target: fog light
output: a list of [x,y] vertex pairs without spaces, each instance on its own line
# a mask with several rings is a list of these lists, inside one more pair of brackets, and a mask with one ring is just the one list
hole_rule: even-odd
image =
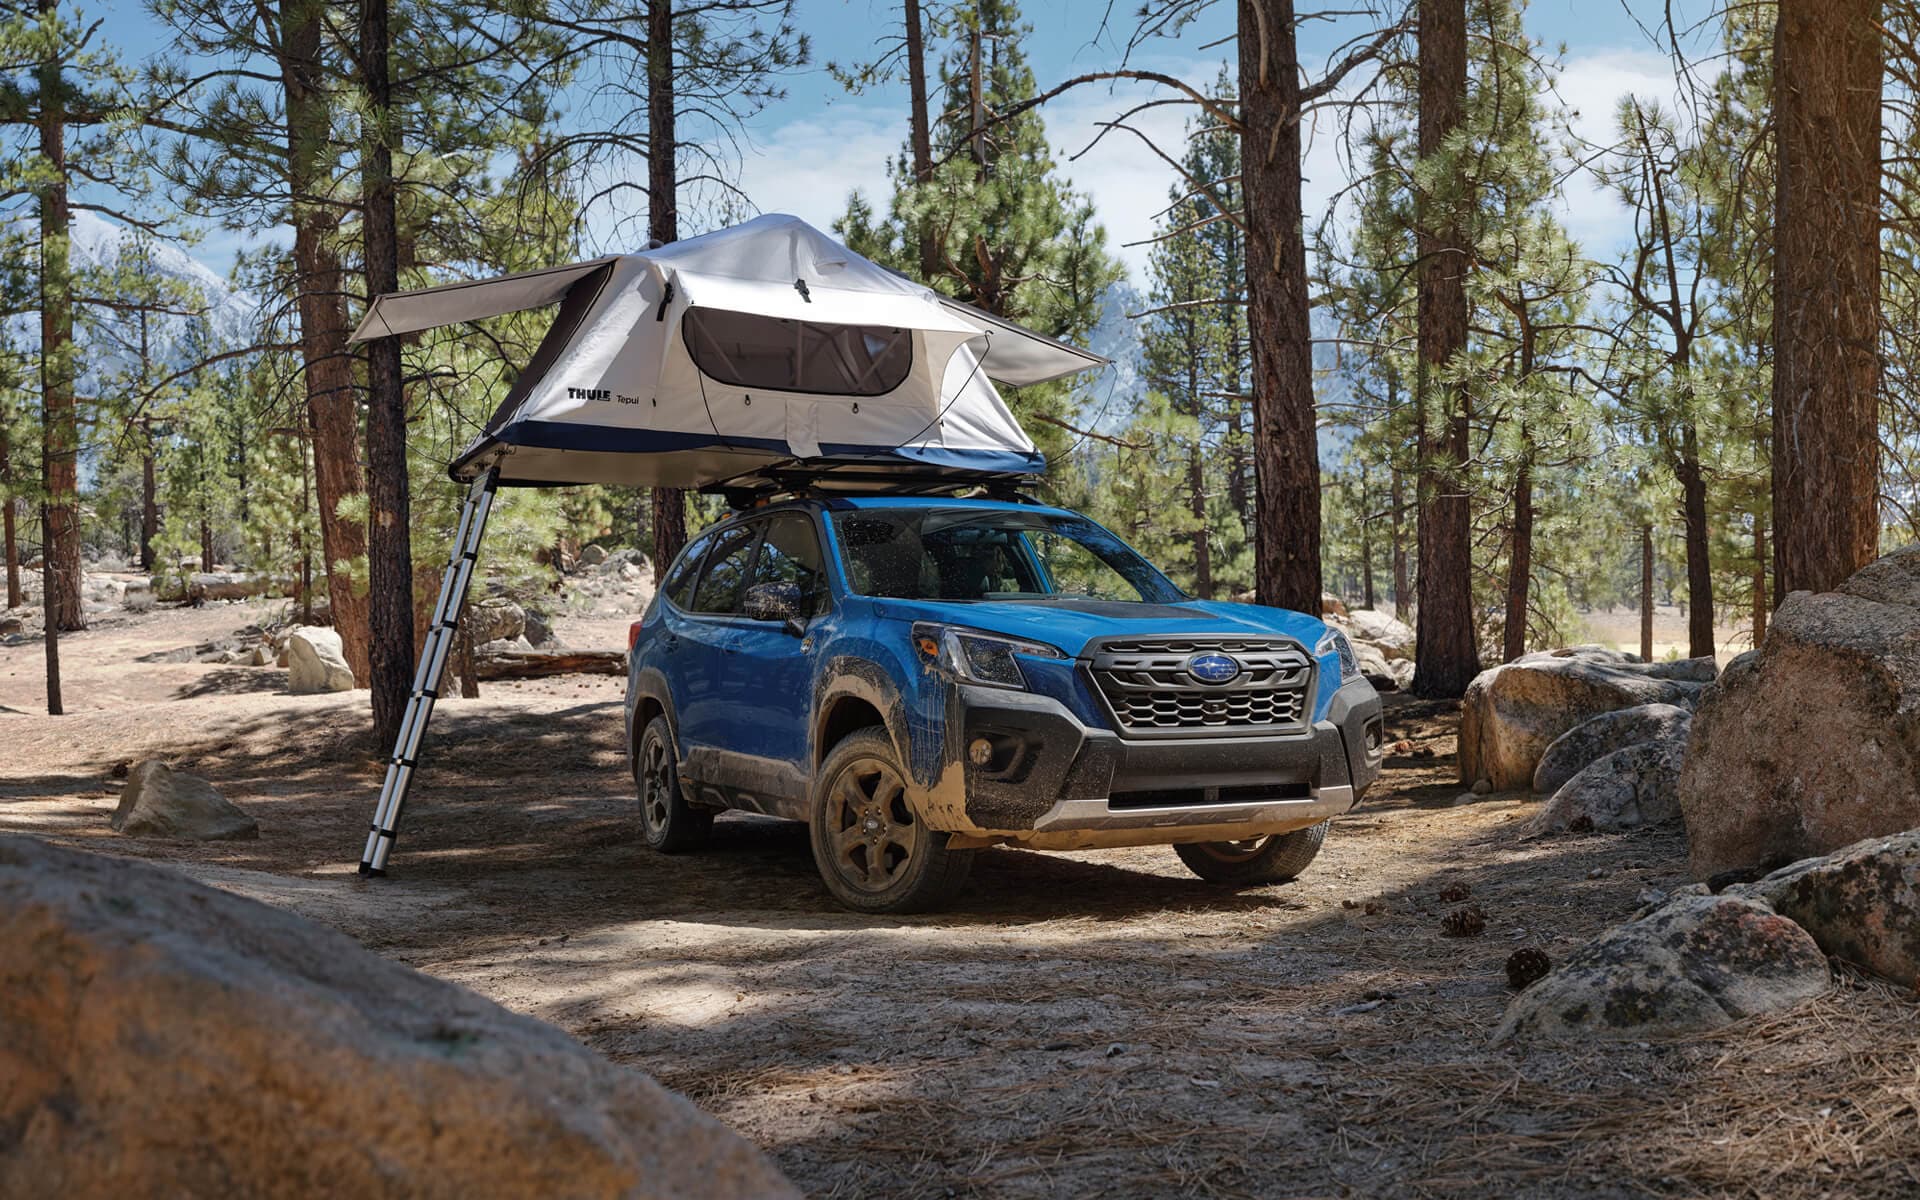
[[972,740],[968,749],[969,760],[976,766],[985,767],[991,762],[994,752],[994,747],[990,740],[983,737],[979,737]]

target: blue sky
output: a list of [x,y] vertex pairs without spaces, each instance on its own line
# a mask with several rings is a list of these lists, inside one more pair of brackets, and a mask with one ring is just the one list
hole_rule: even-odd
[[[813,39],[813,66],[787,79],[788,98],[758,115],[751,124],[739,182],[761,211],[789,211],[825,228],[844,208],[849,191],[857,186],[884,204],[887,165],[905,138],[905,99],[900,87],[850,97],[826,74],[826,62],[858,60],[870,54],[876,31],[897,20],[895,5],[872,0],[798,0],[796,21]],[[1562,100],[1579,112],[1575,131],[1595,140],[1607,137],[1616,101],[1627,92],[1666,98],[1675,90],[1671,63],[1639,25],[1656,26],[1664,0],[1573,0],[1534,0],[1527,14],[1528,31],[1552,48],[1565,45],[1567,63],[1557,88]],[[1173,175],[1127,139],[1114,137],[1074,162],[1066,163],[1132,95],[1089,86],[1059,99],[1045,110],[1050,138],[1073,184],[1091,195],[1115,247],[1147,237]],[[1042,86],[1117,65],[1139,0],[1029,0],[1022,11],[1034,30],[1024,48]],[[1207,82],[1233,46],[1202,47],[1231,33],[1232,0],[1219,0],[1177,41],[1158,40],[1134,55],[1134,63]],[[1593,254],[1611,250],[1626,232],[1624,213],[1585,178],[1568,181],[1563,198],[1563,220]],[[1346,179],[1346,168],[1331,130],[1310,129],[1307,159],[1306,209],[1316,215]],[[135,3],[117,0],[105,7],[109,33],[129,59],[142,60],[162,49],[158,29]],[[1353,27],[1316,25],[1302,38],[1302,59],[1317,64]],[[211,265],[224,270],[239,240],[213,231],[196,253]],[[1175,149],[1183,112],[1169,110],[1142,123],[1163,145]],[[1144,248],[1119,249],[1137,283],[1143,283]],[[1690,1],[1676,6],[1683,12],[1707,7]]]

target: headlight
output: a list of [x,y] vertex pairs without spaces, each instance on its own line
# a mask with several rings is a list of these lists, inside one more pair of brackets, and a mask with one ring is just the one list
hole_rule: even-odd
[[1015,656],[1020,655],[1058,659],[1066,656],[1053,646],[958,627],[928,623],[916,623],[912,630],[914,645],[921,658],[940,667],[958,680],[990,686],[1023,689],[1028,685]]
[[1315,658],[1323,657],[1329,653],[1337,653],[1340,665],[1340,676],[1343,681],[1359,677],[1361,673],[1354,650],[1345,635],[1336,629],[1329,628],[1317,645],[1315,651]]

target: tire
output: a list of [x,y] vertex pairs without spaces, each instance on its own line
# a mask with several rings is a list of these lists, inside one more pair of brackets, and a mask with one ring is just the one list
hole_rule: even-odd
[[673,854],[700,848],[709,840],[715,813],[688,805],[677,774],[677,756],[669,724],[663,715],[656,715],[645,727],[634,757],[637,803],[643,837],[649,847],[662,853]]
[[816,777],[810,825],[813,855],[821,877],[834,897],[850,910],[870,914],[922,912],[945,905],[965,883],[977,851],[949,849],[949,834],[926,827],[910,804],[905,772],[885,731],[872,726],[850,734],[829,752]]
[[1317,855],[1329,830],[1330,820],[1286,833],[1240,842],[1182,844],[1173,847],[1180,858],[1194,874],[1209,882],[1233,886],[1253,886],[1291,881],[1304,871]]

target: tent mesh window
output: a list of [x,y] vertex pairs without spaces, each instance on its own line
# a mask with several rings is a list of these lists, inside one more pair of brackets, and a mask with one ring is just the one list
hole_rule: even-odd
[[879,396],[892,391],[904,381],[912,365],[911,333],[907,330],[875,326],[824,324],[728,310],[696,308],[687,311],[682,325],[688,350],[699,371],[722,384],[751,389],[857,396]]

